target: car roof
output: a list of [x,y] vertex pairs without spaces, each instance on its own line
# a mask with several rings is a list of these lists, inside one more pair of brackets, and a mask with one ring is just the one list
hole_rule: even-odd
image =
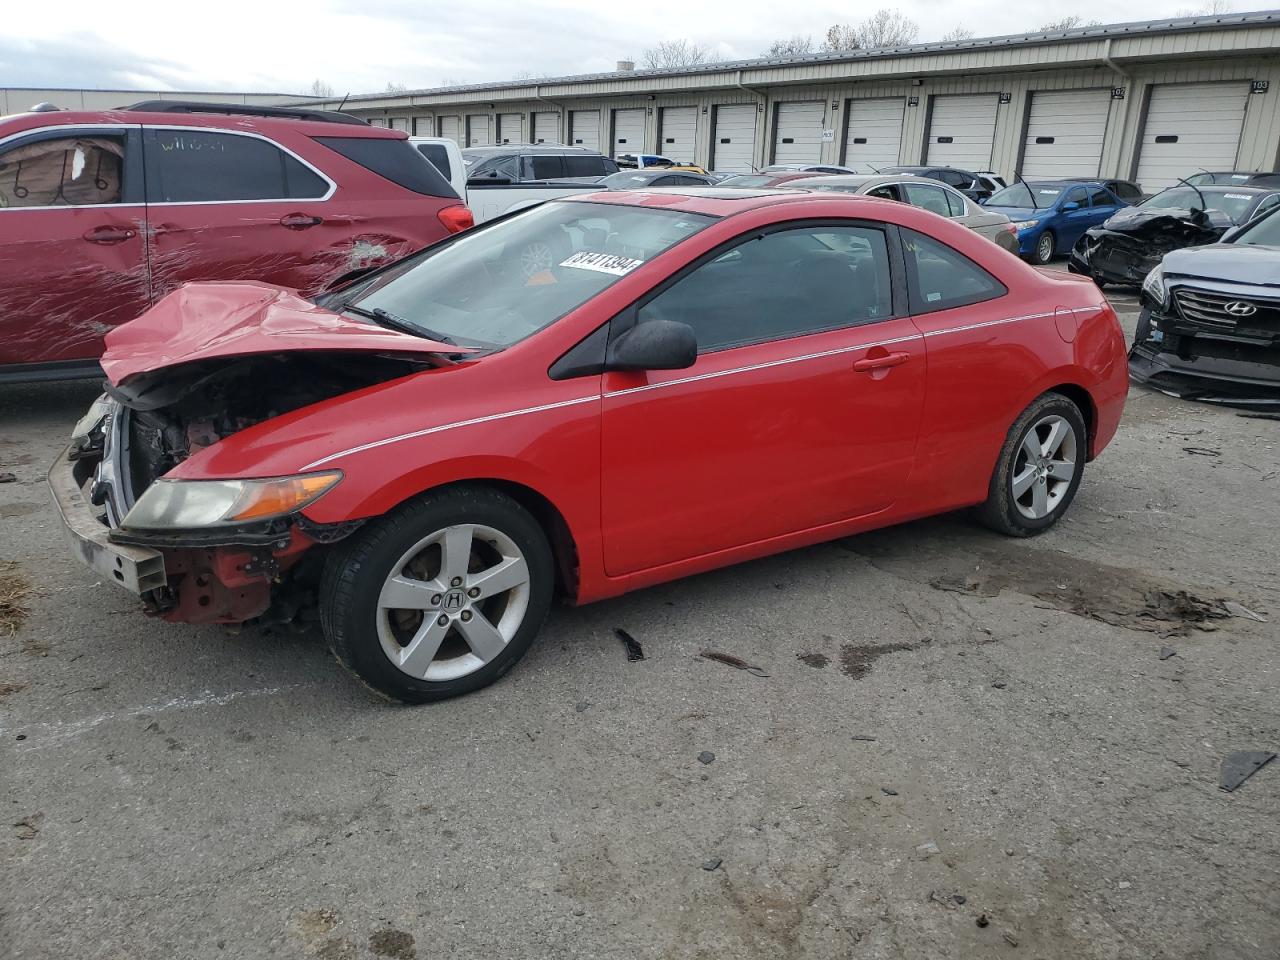
[[[931,187],[955,190],[948,185],[933,179],[913,174],[903,173],[882,173],[878,174],[838,174],[807,178],[812,180],[817,184],[860,186],[870,183],[884,184],[891,183],[917,183]],[[804,187],[803,183],[796,183],[789,188],[794,189]]]
[[49,111],[21,113],[0,117],[0,136],[13,132],[55,128],[59,126],[102,124],[209,128],[233,132],[257,132],[268,133],[286,130],[305,133],[311,136],[332,136],[377,139],[408,139],[405,132],[370,125],[362,122],[334,121],[287,116],[234,115],[216,112],[156,112],[128,109],[116,109],[104,111]]
[[465,154],[486,154],[518,152],[523,153],[581,153],[595,156],[602,155],[599,151],[585,147],[560,144],[533,144],[521,143],[517,144],[486,145],[462,148]]
[[575,194],[552,202],[594,202],[669,209],[718,217],[725,217],[782,203],[792,203],[804,200],[817,202],[870,204],[879,209],[886,203],[895,207],[906,206],[889,200],[848,194],[787,189],[737,189],[712,186],[708,187],[660,187],[647,190]]

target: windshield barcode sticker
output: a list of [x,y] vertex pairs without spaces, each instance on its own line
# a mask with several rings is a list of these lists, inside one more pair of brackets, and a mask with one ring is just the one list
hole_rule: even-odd
[[1252,198],[1248,195],[1230,194],[1228,193],[1223,196],[1228,199],[1239,200],[1248,200]]
[[574,254],[559,264],[559,266],[588,270],[619,276],[624,276],[641,265],[645,261],[620,256],[584,251]]

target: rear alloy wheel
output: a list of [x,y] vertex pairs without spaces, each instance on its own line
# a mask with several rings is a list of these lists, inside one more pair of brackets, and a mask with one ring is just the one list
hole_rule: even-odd
[[461,488],[428,496],[373,524],[330,558],[322,588],[322,619],[335,656],[361,679],[389,697],[412,703],[444,699],[484,687],[505,673],[529,648],[549,609],[553,583],[553,565],[549,546],[537,522],[517,503],[493,489]]
[[1047,264],[1051,261],[1055,251],[1055,239],[1052,231],[1046,230],[1041,234],[1036,243],[1032,258],[1035,263],[1042,265]]
[[1063,515],[1074,497],[1082,476],[1087,447],[1087,435],[1082,415],[1075,403],[1060,394],[1050,393],[1039,398],[1021,415],[1008,434],[991,480],[988,499],[977,511],[980,520],[994,529],[1012,536],[1031,536],[1049,528]]

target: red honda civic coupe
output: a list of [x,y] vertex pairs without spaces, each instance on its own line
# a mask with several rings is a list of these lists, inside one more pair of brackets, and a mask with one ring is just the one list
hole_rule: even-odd
[[369,685],[400,701],[421,702],[462,694],[494,682],[530,648],[556,593],[580,604],[736,562],[966,506],[993,529],[1018,537],[1045,531],[1070,507],[1086,465],[1115,435],[1128,385],[1124,341],[1114,312],[1089,280],[1037,271],[966,228],[906,204],[845,194],[715,190],[595,194],[549,203],[456,236],[317,299],[256,282],[190,283],[106,338],[107,393],[83,418],[49,478],[76,550],[97,572],[139,594],[150,614],[185,623],[319,621],[337,657]]

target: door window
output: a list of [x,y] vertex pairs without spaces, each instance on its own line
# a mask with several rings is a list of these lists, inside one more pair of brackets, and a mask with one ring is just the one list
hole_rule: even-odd
[[85,136],[38,140],[13,147],[0,155],[0,208],[48,207],[115,204],[122,202],[122,180],[124,149],[124,137],[86,135]]
[[699,265],[638,310],[638,323],[659,318],[686,323],[696,332],[700,353],[746,344],[807,334],[885,319],[892,315],[891,278],[885,233],[873,227],[845,226],[813,226],[758,235]]
[[451,167],[448,150],[443,144],[433,143],[419,143],[415,145],[420,153],[447,179],[451,178]]
[[946,195],[942,188],[918,183],[905,183],[901,185],[905,193],[908,203],[921,208],[947,217],[951,216],[950,209]]
[[903,229],[902,234],[906,258],[908,286],[913,314],[919,314],[973,304],[1002,296],[1008,291],[998,280],[970,259],[947,245],[915,231]]
[[1098,186],[1091,186],[1087,188],[1089,205],[1096,207],[1115,206],[1116,204],[1115,198],[1104,187]]
[[536,154],[525,158],[525,163],[528,170],[527,179],[539,180],[556,179],[564,176],[563,158],[559,155]]
[[178,203],[321,198],[328,193],[329,186],[323,179],[292,156],[266,140],[242,135],[189,130],[149,129],[145,132],[146,177],[148,201]]
[[1083,207],[1087,205],[1087,199],[1085,187],[1078,186],[1070,189],[1064,196],[1062,201],[1063,205],[1074,202]]
[[[892,185],[883,185],[868,191],[867,196],[896,201],[900,199],[897,193],[896,188]],[[826,188],[829,189],[837,189],[835,188]]]

